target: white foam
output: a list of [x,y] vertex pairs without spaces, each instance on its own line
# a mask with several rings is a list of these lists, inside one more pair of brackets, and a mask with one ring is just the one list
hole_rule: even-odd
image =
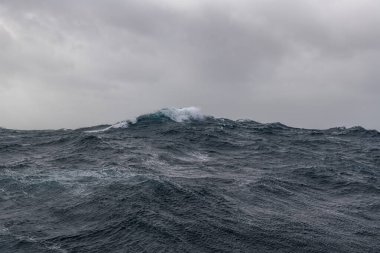
[[115,124],[114,124],[111,126],[107,128],[107,130],[113,128],[126,128],[128,127],[130,123],[134,123],[130,121],[122,121],[120,122],[119,122]]
[[196,107],[186,107],[184,108],[166,108],[159,111],[172,120],[178,122],[182,122],[190,120],[200,120],[204,119],[204,115],[202,114],[200,109]]
[[210,157],[206,154],[205,154],[198,152],[194,152],[189,154],[191,155],[197,159],[199,161],[209,161],[210,159]]
[[51,246],[47,246],[47,249],[63,253],[66,253],[67,251],[61,248],[59,248],[61,247],[57,245],[53,245]]
[[84,131],[87,133],[92,133],[103,132],[113,128],[126,128],[128,127],[130,123],[134,123],[130,121],[122,121],[120,122],[119,122],[103,129],[96,130]]

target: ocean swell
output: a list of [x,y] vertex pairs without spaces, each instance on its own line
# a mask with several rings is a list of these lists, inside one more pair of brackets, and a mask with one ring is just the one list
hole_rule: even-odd
[[279,123],[264,124],[250,120],[233,120],[204,116],[198,109],[191,107],[179,109],[164,109],[113,125],[106,125],[74,130],[27,131],[0,129],[0,252],[214,252],[379,252],[380,218],[380,133],[362,128],[333,128],[325,130],[292,128]]

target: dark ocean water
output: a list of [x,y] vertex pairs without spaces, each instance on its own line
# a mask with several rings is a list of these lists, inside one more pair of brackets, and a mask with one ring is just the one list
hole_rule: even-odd
[[194,108],[165,110],[141,116],[135,122],[124,122],[111,126],[101,126],[78,130],[24,131],[0,129],[0,252],[376,252],[380,252],[380,133],[359,127],[322,130],[308,130],[288,127],[279,123],[263,124],[252,121],[235,121],[202,116]]

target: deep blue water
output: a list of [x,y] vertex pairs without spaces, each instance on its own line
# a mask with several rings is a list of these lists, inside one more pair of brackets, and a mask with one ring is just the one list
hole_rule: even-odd
[[248,120],[238,121],[201,116],[196,111],[172,109],[141,116],[136,121],[76,130],[26,131],[0,129],[0,252],[376,252],[380,252],[380,132],[359,127],[322,130],[309,130],[288,127],[279,123],[263,124]]

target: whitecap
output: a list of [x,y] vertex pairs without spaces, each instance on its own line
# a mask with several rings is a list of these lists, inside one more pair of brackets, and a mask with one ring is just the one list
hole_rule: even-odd
[[200,108],[196,107],[186,107],[182,108],[166,108],[159,111],[161,113],[172,120],[178,122],[182,122],[190,120],[200,120],[204,119],[204,115],[201,112]]

